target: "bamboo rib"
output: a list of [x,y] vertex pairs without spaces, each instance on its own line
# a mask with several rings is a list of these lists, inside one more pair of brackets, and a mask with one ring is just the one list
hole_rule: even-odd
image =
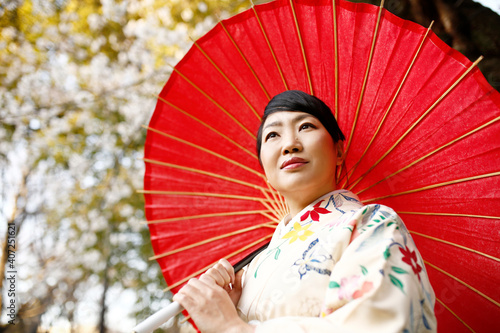
[[193,196],[214,197],[230,199],[234,199],[252,201],[256,201],[262,203],[264,206],[268,200],[263,198],[259,198],[246,196],[235,195],[215,193],[194,192],[180,191],[169,191],[147,190],[137,190],[138,193],[146,194],[167,195],[176,195]]
[[307,76],[310,89],[310,94],[314,96],[314,92],[310,73],[307,59],[304,47],[301,33],[296,14],[294,5],[293,0],[289,1],[296,28],[296,30],[298,37],[301,50],[303,57],[304,65]]
[[336,1],[332,0],[333,14],[333,19],[334,41],[334,53],[335,69],[334,73],[335,87],[334,94],[335,102],[334,109],[335,107],[334,115],[335,113],[335,118],[338,119],[338,83],[339,85],[338,70],[339,63],[338,56],[338,33],[336,9]]
[[[226,28],[222,21],[220,23],[223,29],[226,33],[228,37],[231,41],[246,64],[249,69],[252,73],[261,88],[266,96],[269,101],[271,98],[269,94],[265,88],[262,82],[259,78],[256,73],[239,47],[236,42],[230,34]],[[261,120],[260,114],[259,116],[258,114],[259,120]]]
[[262,224],[253,226],[247,228],[241,229],[228,233],[221,235],[216,236],[205,240],[182,247],[160,254],[150,257],[149,260],[155,260],[166,257],[173,254],[177,253],[197,247],[206,244],[211,243],[218,240],[233,236],[251,231],[258,229],[275,222],[267,222]]
[[229,112],[225,109],[217,102],[210,96],[204,91],[190,80],[184,75],[176,68],[172,69],[187,82],[194,88],[197,90],[202,94],[215,105],[225,114],[254,139],[256,139],[255,135],[249,130],[240,122]]
[[214,67],[224,78],[231,86],[247,105],[252,111],[260,122],[261,118],[255,109],[251,104],[241,92],[216,63],[211,58],[203,49],[198,43],[194,42],[194,44],[207,59]]
[[162,97],[158,95],[157,98],[164,103],[178,111],[186,116],[187,116],[195,121],[208,128],[208,129],[221,136],[228,141],[251,156],[256,159],[258,159],[257,155],[251,152],[224,134],[214,128],[203,121],[197,118],[173,104]]
[[186,220],[206,218],[217,217],[233,216],[248,215],[260,214],[266,217],[270,211],[266,210],[255,210],[251,211],[241,211],[227,212],[215,213],[195,215],[188,216],[184,216],[169,218],[153,220],[145,221],[141,222],[141,224],[151,224],[166,223],[182,221]]
[[183,166],[175,164],[163,162],[155,160],[143,158],[144,161],[148,163],[164,166],[168,167],[200,174],[219,179],[245,186],[258,190],[264,191],[268,191],[266,188],[250,183],[244,181],[229,177],[213,173],[198,169]]
[[419,215],[440,216],[444,216],[465,217],[480,218],[489,219],[500,220],[500,216],[496,216],[478,215],[468,214],[448,213],[444,213],[424,212],[415,212],[401,211],[396,212],[399,214]]
[[278,218],[275,216],[273,216],[267,213],[260,213],[264,216],[270,219],[270,220],[277,221],[279,224],[280,219],[279,221]]
[[[192,278],[201,274],[216,264],[219,261],[216,261],[205,267],[191,274],[175,283],[168,287],[162,291],[167,292],[176,287],[182,284]],[[266,240],[267,239],[272,237],[272,234],[265,236],[256,241],[251,243],[228,255],[223,258],[228,259],[254,246]]]
[[442,269],[424,260],[424,263],[429,266],[437,270],[442,273],[458,282],[476,293],[489,301],[498,307],[500,307],[500,303],[468,284]]
[[281,214],[279,206],[277,201],[276,200],[272,200],[269,196],[265,191],[262,191],[262,193],[271,203],[273,210],[273,214],[277,216],[276,217],[278,220],[280,215]]
[[[361,90],[357,106],[355,113],[355,116],[349,137],[347,143],[347,147],[346,147],[344,156],[347,157],[356,125],[364,95],[368,78],[374,51],[378,34],[384,2],[386,0],[382,0],[379,9],[371,46],[368,61],[366,66],[365,73]],[[342,164],[340,167],[339,175],[341,174]]]
[[288,85],[286,81],[281,68],[279,64],[276,56],[270,42],[268,37],[264,29],[260,19],[256,10],[254,6],[252,6],[252,9],[254,13],[265,39],[267,43],[276,65],[283,82],[285,89],[285,90],[289,90]]
[[[275,217],[273,218],[272,219],[272,220],[279,219],[279,215],[277,211],[266,202],[265,203],[264,201],[260,203],[267,209],[270,210]],[[270,202],[272,203],[273,201],[271,200]]]
[[422,119],[426,117],[429,112],[433,110],[436,105],[440,103],[442,99],[443,99],[454,89],[457,84],[461,82],[464,77],[474,68],[478,65],[477,64],[484,58],[481,56],[466,70],[462,74],[442,95],[421,115],[391,147],[364,173],[354,183],[351,187],[352,188],[361,180],[387,156],[407,135],[419,124]]
[[276,216],[278,221],[280,221],[281,220],[284,213],[279,205],[279,202],[278,202],[275,197],[273,201],[269,196],[269,194],[264,191],[262,191],[263,195],[269,200],[274,203],[273,208],[276,210],[273,212]]
[[[406,71],[404,76],[399,85],[389,105],[377,127],[377,128],[371,139],[361,156],[351,169],[352,170],[346,173],[347,178],[354,173],[355,170],[368,151],[376,137],[377,137],[379,133],[381,128],[385,121],[396,100],[399,95],[402,88],[417,58],[420,53],[434,22],[433,20],[428,28],[426,32],[422,37],[416,52],[415,53],[409,66]],[[347,183],[347,179],[343,185],[344,187]],[[351,188],[355,185],[351,185],[349,189],[353,189]]]
[[287,214],[288,210],[285,203],[283,198],[280,193],[279,193],[271,187],[269,182],[266,182],[267,185],[269,189],[273,195],[273,197],[279,204],[280,210],[284,215],[282,216],[285,216]]
[[431,185],[411,190],[405,191],[371,199],[363,200],[363,202],[371,202],[392,197],[423,191],[440,187],[454,184],[464,182],[480,179],[491,177],[498,176],[500,175],[500,170],[499,172],[495,172],[487,174],[479,175],[445,182]]
[[436,296],[436,300],[447,310],[456,318],[465,326],[472,332],[475,333],[475,331],[468,325],[457,315],[443,302],[438,298]]
[[182,139],[178,138],[174,136],[150,127],[143,124],[143,128],[174,140],[190,146],[210,154],[235,165],[243,169],[260,177],[265,180],[267,178],[263,174],[238,162],[205,148],[198,145]]
[[[473,134],[490,125],[500,120],[500,116],[499,116],[478,127],[443,145],[439,147],[433,151],[423,156],[404,167],[382,179],[362,190],[356,193],[360,194],[369,189],[388,179],[405,170],[409,168],[423,160],[433,155],[443,149],[463,139],[468,136]],[[350,191],[355,184],[349,188]]]
[[289,211],[283,198],[279,192],[272,188],[268,180],[266,180],[266,183],[268,188],[271,192],[273,196],[274,199],[279,202],[280,210],[284,215],[285,217],[288,213],[288,211]]
[[471,252],[489,259],[496,261],[500,263],[500,258],[495,257],[491,255],[475,250],[461,245],[434,237],[410,230],[410,233],[416,235],[435,241],[439,242]]

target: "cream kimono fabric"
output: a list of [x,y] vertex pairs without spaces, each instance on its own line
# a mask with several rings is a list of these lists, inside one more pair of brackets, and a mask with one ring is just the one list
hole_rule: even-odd
[[405,226],[397,214],[390,208],[379,205],[363,206],[352,192],[337,190],[319,198],[287,223],[283,221],[278,225],[268,248],[261,253],[246,268],[243,283],[243,292],[238,305],[238,313],[244,320],[257,325],[257,332],[384,332],[436,332],[436,322],[433,310],[435,299],[422,260]]

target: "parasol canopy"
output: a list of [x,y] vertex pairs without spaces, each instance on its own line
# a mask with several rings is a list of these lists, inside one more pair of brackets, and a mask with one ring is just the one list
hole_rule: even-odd
[[467,332],[488,332],[497,327],[500,314],[500,194],[500,94],[488,84],[474,63],[439,39],[430,29],[394,16],[382,7],[339,0],[276,0],[250,9],[218,24],[195,43],[187,54],[175,67],[170,78],[159,95],[156,108],[148,128],[145,151],[146,172],[144,182],[147,218],[156,259],[161,267],[169,289],[175,292],[190,278],[197,276],[224,257],[234,264],[269,241],[275,227],[287,212],[283,198],[267,184],[255,152],[255,137],[264,108],[272,96],[296,88],[317,96],[331,107],[346,138],[347,161],[339,171],[337,187],[352,190],[365,204],[378,203],[392,207],[404,220],[422,256],[437,299],[435,310],[440,331]]

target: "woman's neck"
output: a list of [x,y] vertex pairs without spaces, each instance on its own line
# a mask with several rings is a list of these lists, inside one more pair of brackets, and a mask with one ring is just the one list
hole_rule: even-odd
[[319,198],[337,189],[335,186],[327,186],[320,190],[321,191],[316,191],[308,193],[304,191],[289,193],[283,195],[290,211],[291,218],[295,217],[299,213],[306,207]]

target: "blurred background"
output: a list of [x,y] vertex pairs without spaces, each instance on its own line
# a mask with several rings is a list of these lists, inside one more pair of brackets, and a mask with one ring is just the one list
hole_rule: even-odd
[[[166,286],[157,263],[147,259],[153,255],[147,228],[144,224],[143,197],[135,191],[142,189],[144,166],[142,159],[146,131],[140,126],[148,123],[156,103],[156,98],[176,64],[195,41],[219,21],[251,7],[249,0],[61,0],[43,1],[0,0],[0,184],[1,298],[0,331],[15,332],[127,332],[140,321],[170,302],[171,295],[162,291]],[[492,86],[500,90],[500,0],[386,0],[384,7],[399,16],[427,26],[434,19],[433,30],[447,43],[460,51],[473,61],[481,55],[486,56],[479,66]],[[11,262],[8,256],[8,224],[15,225],[15,289],[16,313],[13,325],[6,307],[13,298],[9,293],[10,284],[6,279]],[[191,330],[179,315],[161,328],[167,332],[182,332]]]

